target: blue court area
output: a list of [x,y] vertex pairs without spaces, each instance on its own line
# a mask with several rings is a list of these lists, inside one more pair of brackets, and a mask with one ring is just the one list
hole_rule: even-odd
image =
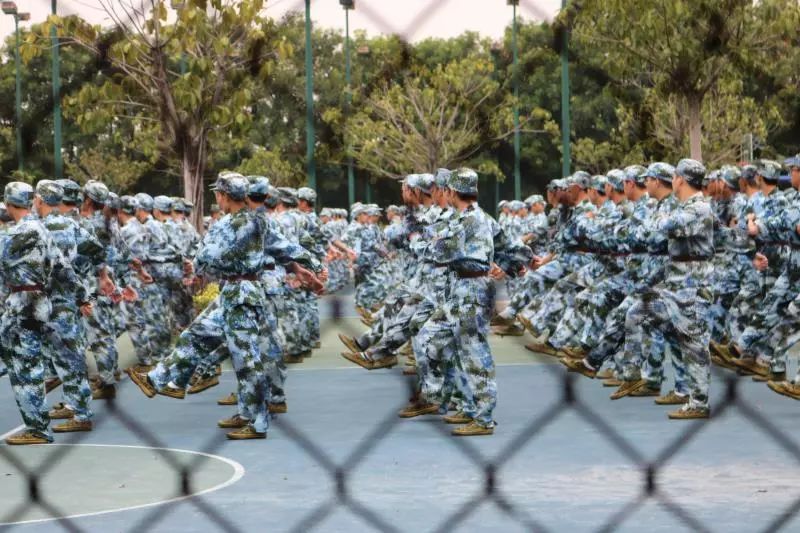
[[[402,420],[395,415],[408,399],[411,383],[399,367],[371,372],[354,367],[338,356],[337,332],[362,329],[355,317],[333,321],[325,309],[323,348],[302,364],[291,367],[288,385],[289,412],[275,420],[266,441],[228,442],[215,422],[234,411],[217,405],[215,401],[233,390],[233,373],[224,371],[220,386],[181,401],[161,396],[148,400],[126,379],[113,406],[96,401],[96,430],[86,435],[56,436],[57,446],[0,449],[0,516],[3,521],[33,521],[15,528],[21,531],[55,531],[61,526],[90,531],[309,531],[368,531],[377,527],[399,531],[523,531],[538,528],[555,531],[595,531],[607,524],[620,531],[658,531],[707,530],[729,532],[765,530],[800,504],[800,404],[770,392],[765,386],[740,377],[735,390],[744,407],[728,406],[725,373],[714,376],[714,419],[705,423],[667,421],[668,408],[655,406],[650,398],[608,399],[611,390],[585,378],[565,381],[565,371],[551,359],[525,351],[519,339],[492,339],[498,362],[499,403],[496,415],[499,424],[494,436],[457,440],[437,416]],[[20,423],[7,380],[0,381],[0,432],[13,430]],[[47,507],[29,506],[29,484],[19,467],[38,475],[37,492]],[[800,530],[800,518],[789,517],[782,524],[786,531]],[[49,512],[71,517],[68,524],[48,521]],[[195,496],[183,498],[183,481]],[[51,402],[59,401],[59,390],[50,394]]]

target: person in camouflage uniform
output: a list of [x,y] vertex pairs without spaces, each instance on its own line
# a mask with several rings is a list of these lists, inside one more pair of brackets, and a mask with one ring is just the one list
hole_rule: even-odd
[[126,321],[126,328],[130,337],[138,363],[136,370],[142,372],[149,370],[158,361],[154,350],[157,345],[157,340],[152,338],[154,330],[149,320],[153,319],[152,305],[149,285],[153,285],[154,279],[146,271],[142,265],[147,262],[150,244],[150,234],[142,223],[136,217],[138,206],[136,199],[132,196],[127,195],[120,198],[120,206],[118,217],[121,225],[120,234],[125,246],[129,252],[132,260],[138,267],[137,276],[131,280],[131,287],[137,292],[137,299],[122,302]]
[[[643,351],[642,332],[659,329],[672,349],[673,357],[685,365],[689,388],[689,400],[679,409],[668,414],[671,419],[708,418],[709,360],[708,346],[710,337],[708,319],[708,309],[712,301],[712,273],[714,216],[710,204],[703,196],[701,188],[706,175],[706,168],[697,161],[685,159],[678,162],[672,182],[675,193],[680,202],[672,214],[657,221],[657,229],[668,236],[669,261],[664,281],[647,292],[627,311],[626,324],[624,382],[615,397],[622,397],[650,386],[650,381],[643,379],[638,366],[631,364]],[[570,369],[592,376],[595,371],[580,361]]]
[[[660,386],[662,379],[662,366],[664,350],[663,336],[659,330],[647,331],[648,335],[643,337],[643,348],[639,353],[625,352],[621,349],[626,336],[626,318],[630,309],[663,280],[667,256],[667,236],[658,229],[659,221],[671,215],[675,207],[672,183],[675,168],[665,163],[653,163],[641,174],[635,167],[626,169],[626,178],[628,190],[633,199],[639,194],[629,225],[623,227],[620,236],[626,249],[631,251],[628,261],[631,268],[626,268],[630,283],[628,293],[619,305],[610,312],[605,321],[602,334],[583,360],[566,359],[562,362],[571,370],[594,376],[605,362],[614,361],[614,372],[610,375],[604,375],[608,386],[620,386],[624,366],[640,368],[643,377],[648,380],[650,385],[647,390],[630,392],[631,396],[652,395],[651,391]],[[673,357],[676,377],[676,390],[657,399],[656,403],[673,404],[684,404],[688,393],[682,368]],[[630,334],[642,336],[642,332],[637,331]],[[631,321],[627,327],[635,327]]]
[[104,248],[104,259],[101,269],[109,279],[107,291],[90,278],[90,292],[95,295],[94,310],[85,320],[87,336],[87,348],[93,353],[99,374],[94,384],[93,399],[109,399],[115,397],[115,373],[117,369],[118,353],[116,342],[117,333],[114,315],[114,301],[120,294],[115,285],[117,281],[113,277],[117,263],[124,262],[123,251],[115,247],[108,223],[103,212],[109,193],[108,188],[100,182],[90,180],[83,187],[83,201],[80,207],[80,222],[83,228],[96,238]]
[[[317,196],[316,192],[308,187],[303,187],[297,190],[298,204],[298,211],[303,222],[303,229],[309,240],[308,249],[320,262],[324,262],[327,253],[328,243],[326,236],[322,231],[319,219],[315,211]],[[301,295],[302,307],[302,321],[299,327],[307,329],[310,339],[310,343],[313,348],[320,348],[320,340],[319,298],[317,294],[307,290]],[[327,270],[323,277],[327,282]]]
[[[775,255],[783,259],[782,253],[774,248],[788,249],[788,256],[777,279],[773,283],[743,332],[734,346],[742,358],[730,360],[738,367],[774,381],[784,381],[786,377],[785,357],[775,357],[775,348],[781,344],[781,339],[769,333],[780,324],[789,304],[797,297],[800,278],[800,239],[796,230],[800,217],[800,200],[796,189],[792,188],[786,192],[766,190],[762,187],[767,199],[761,213],[748,216],[748,234],[756,239],[768,264],[764,270],[769,272]],[[777,181],[781,168],[780,162],[763,160],[758,163],[756,172],[763,184],[771,184]],[[755,265],[760,269],[758,258]]]
[[320,270],[320,266],[308,252],[269,230],[262,220],[245,207],[245,198],[249,185],[245,177],[232,173],[219,175],[214,187],[217,201],[227,213],[205,236],[193,262],[184,264],[188,275],[208,274],[225,281],[217,303],[205,309],[181,335],[174,351],[146,375],[129,370],[128,375],[149,398],[158,393],[182,399],[186,386],[201,360],[224,344],[230,355],[238,383],[239,413],[218,423],[220,427],[235,429],[227,435],[232,440],[264,439],[268,428],[267,379],[259,345],[259,330],[264,308],[264,294],[259,279],[261,272],[276,259],[289,265],[296,276],[303,281],[322,286],[313,273],[300,267],[298,261]]
[[[0,329],[3,348],[0,352],[7,368],[13,392],[25,426],[23,431],[7,438],[5,443],[14,445],[43,444],[53,440],[45,397],[45,359],[43,352],[45,326],[51,320],[52,306],[50,299],[50,286],[56,280],[77,279],[69,262],[65,260],[52,237],[43,224],[30,212],[35,192],[30,185],[19,182],[10,182],[5,186],[4,199],[7,210],[16,223],[4,232],[0,241],[0,275],[3,283],[4,303],[0,323]],[[80,290],[77,285],[63,289]]]
[[[154,217],[154,198],[145,193],[139,193],[134,196],[136,203],[136,218],[147,232],[147,250],[144,265],[154,282],[142,285],[143,296],[145,300],[146,320],[148,330],[146,335],[150,342],[152,358],[159,360],[169,355],[172,336],[170,320],[170,289],[181,276],[180,251],[166,233],[164,224]],[[163,209],[168,210],[168,198],[164,197],[167,201],[160,204]]]
[[[89,384],[84,349],[84,328],[80,315],[89,316],[92,310],[87,286],[79,280],[74,269],[59,268],[54,269],[50,292],[51,318],[43,327],[42,353],[52,364],[61,382],[64,401],[53,408],[49,413],[50,419],[63,419],[67,421],[53,428],[54,432],[88,431],[92,429],[92,412],[89,405],[92,394]],[[84,273],[87,277],[96,276],[95,269],[102,264],[104,257],[104,247],[74,220],[61,214],[57,207],[63,199],[63,188],[53,181],[43,179],[37,183],[34,208],[65,260],[72,266],[78,267],[78,248],[89,261],[90,270]]]

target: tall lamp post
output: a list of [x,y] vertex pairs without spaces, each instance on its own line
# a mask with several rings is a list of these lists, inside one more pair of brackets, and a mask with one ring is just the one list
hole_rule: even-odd
[[513,7],[512,34],[513,71],[512,76],[513,91],[515,100],[513,112],[514,128],[514,196],[516,200],[521,200],[521,183],[520,160],[520,125],[519,106],[518,102],[519,98],[518,55],[518,51],[517,38],[518,34],[517,15],[517,6],[520,0],[506,0],[508,5]]
[[305,63],[306,85],[306,140],[307,148],[306,152],[307,162],[308,186],[316,191],[315,144],[314,117],[313,86],[313,76],[312,31],[310,7],[312,0],[305,0]]
[[[346,90],[346,115],[349,116],[352,98],[351,75],[350,40],[349,27],[349,11],[355,8],[355,0],[339,0],[345,11],[345,21],[346,37],[344,45],[345,53],[345,73],[347,89]],[[348,183],[348,205],[355,203],[355,182],[352,156],[348,147],[347,167]]]
[[[54,140],[54,179],[63,179],[62,135],[62,122],[60,90],[60,60],[59,56],[60,50],[60,45],[56,27],[53,25],[50,32],[51,36],[52,52],[52,80],[53,102]],[[57,0],[52,0],[51,5],[52,16],[57,16]]]
[[21,97],[21,75],[19,21],[26,21],[30,19],[30,13],[19,13],[15,2],[11,1],[4,1],[2,4],[2,10],[4,14],[13,16],[15,24],[15,88],[16,142],[18,165],[20,171],[24,171],[24,165],[22,139],[22,120]]
[[[494,77],[497,78],[499,69],[499,58],[503,50],[503,42],[498,40],[492,43],[491,48],[491,55],[492,55],[495,73]],[[499,214],[497,206],[500,201],[500,181],[498,177],[495,177],[494,182],[494,209],[495,216],[496,218]]]
[[[371,55],[371,51],[369,45],[362,45],[358,47],[357,52],[358,55],[363,58],[367,58]],[[368,176],[366,179],[366,194],[365,199],[366,203],[371,203],[372,199],[372,194],[371,185]],[[365,90],[365,70],[362,65],[361,77],[361,81],[362,91]]]
[[[568,55],[569,29],[565,28],[562,36],[561,57],[561,99],[562,115],[561,119],[562,139],[562,176],[565,177],[569,175],[571,171],[570,121],[570,94],[569,71]],[[562,10],[566,8],[568,0],[562,0]]]

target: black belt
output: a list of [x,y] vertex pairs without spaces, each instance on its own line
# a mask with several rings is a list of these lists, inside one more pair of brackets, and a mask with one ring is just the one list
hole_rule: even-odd
[[690,262],[705,261],[709,261],[712,257],[702,256],[695,256],[682,255],[678,256],[671,256],[670,259],[674,262]]
[[31,292],[41,292],[44,290],[44,286],[39,284],[32,285],[9,286],[10,293]]
[[457,277],[461,279],[469,279],[485,277],[488,275],[488,272],[456,272]]

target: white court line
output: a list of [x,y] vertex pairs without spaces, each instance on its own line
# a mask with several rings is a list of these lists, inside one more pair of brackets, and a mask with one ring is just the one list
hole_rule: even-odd
[[0,440],[3,440],[20,431],[25,429],[26,426],[24,424],[12,429],[5,433],[1,435],[0,436]]
[[234,468],[234,474],[225,482],[188,495],[184,495],[164,500],[143,504],[100,511],[76,514],[59,517],[53,517],[13,522],[2,522],[0,526],[40,523],[64,519],[70,519],[88,517],[152,507],[182,501],[194,497],[200,496],[226,488],[238,482],[244,475],[246,470],[240,463],[221,456],[190,450],[131,445],[89,444],[66,444],[53,443],[39,446],[71,446],[94,447],[125,448],[169,451],[197,455],[219,460]]

